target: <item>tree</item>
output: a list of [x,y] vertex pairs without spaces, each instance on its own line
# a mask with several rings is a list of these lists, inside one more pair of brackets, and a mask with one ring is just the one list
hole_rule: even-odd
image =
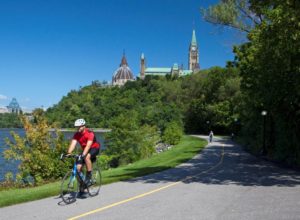
[[145,125],[143,126],[138,126],[138,117],[137,112],[133,111],[129,111],[124,114],[122,114],[117,117],[112,119],[110,123],[110,128],[113,130],[105,136],[108,141],[108,145],[105,154],[111,156],[110,165],[111,167],[115,167],[137,161],[137,160],[149,157],[154,153],[154,145],[158,142],[159,138],[157,128],[154,126]]
[[49,130],[49,126],[44,116],[37,113],[34,114],[35,120],[30,122],[27,117],[23,116],[21,118],[25,132],[25,137],[20,137],[16,132],[11,132],[12,140],[7,138],[6,142],[9,147],[4,153],[5,159],[15,159],[20,161],[19,172],[16,179],[26,183],[30,177],[34,179],[34,184],[39,184],[50,180],[54,180],[63,175],[66,170],[60,165],[59,155],[63,152],[66,146],[63,140],[63,135],[59,131],[55,131],[52,134]]
[[1,113],[0,116],[0,128],[21,128],[22,126],[21,119],[20,121],[19,115],[11,113]]
[[300,115],[298,111],[300,104],[300,31],[299,27],[300,17],[300,5],[299,1],[282,0],[280,1],[267,1],[262,4],[260,1],[252,1],[251,7],[262,14],[265,18],[263,22],[255,27],[248,35],[249,42],[240,46],[235,48],[242,77],[241,87],[245,100],[243,115],[245,123],[245,135],[247,131],[259,142],[253,144],[261,146],[261,130],[257,129],[259,121],[262,121],[260,114],[261,110],[267,110],[267,140],[268,156],[287,163],[300,165],[300,152],[299,137],[300,129],[299,125],[300,121]]
[[167,124],[165,130],[164,130],[162,138],[163,142],[171,145],[175,145],[179,143],[182,137],[183,133],[182,127],[175,122],[171,122]]
[[228,27],[236,29],[243,32],[249,33],[256,25],[260,24],[263,20],[263,16],[257,12],[258,10],[254,11],[251,7],[251,5],[248,0],[221,0],[218,4],[208,7],[207,9],[203,8],[200,10],[203,17],[207,22],[224,27]]

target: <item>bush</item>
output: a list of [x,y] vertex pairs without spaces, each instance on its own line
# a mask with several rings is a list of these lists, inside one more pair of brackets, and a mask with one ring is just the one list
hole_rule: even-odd
[[111,159],[110,158],[110,157],[104,154],[103,154],[99,157],[98,158],[98,162],[100,166],[101,170],[106,170],[110,168],[110,167],[109,163]]
[[20,116],[25,130],[25,137],[23,138],[14,132],[11,132],[12,140],[7,138],[6,142],[9,147],[4,153],[5,159],[13,159],[20,160],[18,179],[22,179],[24,183],[29,182],[26,180],[34,178],[33,179],[34,184],[39,184],[47,181],[56,179],[61,176],[66,172],[66,168],[63,168],[60,163],[59,157],[65,146],[62,133],[56,130],[53,134],[49,131],[49,127],[45,118],[40,114],[34,114],[35,119],[34,122],[30,122],[26,116]]
[[110,157],[110,167],[115,167],[126,164],[134,162],[138,160],[150,157],[155,151],[154,147],[159,140],[158,130],[156,126],[151,126],[147,125],[139,126],[137,120],[137,114],[133,112],[127,115],[131,115],[131,117],[122,114],[115,118],[111,121],[111,125],[112,131],[106,134],[106,138],[109,143],[107,149],[103,152]]
[[168,123],[163,133],[162,139],[164,143],[170,144],[171,145],[175,145],[179,143],[181,138],[183,135],[183,130],[181,126],[180,126],[175,122],[171,122],[169,123]]

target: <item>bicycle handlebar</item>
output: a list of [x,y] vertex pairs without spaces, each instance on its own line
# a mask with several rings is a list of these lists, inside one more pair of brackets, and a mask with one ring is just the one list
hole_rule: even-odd
[[60,160],[64,161],[64,158],[76,158],[80,157],[80,155],[74,154],[66,154],[62,153],[60,157]]

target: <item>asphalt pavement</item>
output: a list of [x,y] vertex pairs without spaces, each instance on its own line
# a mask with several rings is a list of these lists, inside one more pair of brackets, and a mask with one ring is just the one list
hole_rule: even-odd
[[[80,219],[100,219],[111,220],[160,219],[182,220],[189,219],[262,219],[266,220],[287,219],[300,219],[300,172],[289,169],[281,168],[271,163],[255,157],[243,151],[241,147],[229,140],[217,138],[212,142],[202,152],[189,161],[175,168],[131,180],[106,185],[101,188],[100,195],[92,198],[79,199],[73,204],[65,205],[58,196],[8,207],[0,208],[0,219]],[[208,136],[198,136],[204,138]]]

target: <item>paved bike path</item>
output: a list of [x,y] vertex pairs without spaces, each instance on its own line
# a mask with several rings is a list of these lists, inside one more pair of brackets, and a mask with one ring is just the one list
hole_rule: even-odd
[[12,206],[0,209],[0,219],[119,219],[299,219],[300,213],[299,209],[300,187],[300,172],[278,168],[270,163],[260,160],[242,151],[240,147],[229,141],[218,139],[191,160],[173,169],[127,181],[106,185],[101,188],[100,195],[94,198],[78,199],[74,204],[64,205],[59,197],[54,197]]

